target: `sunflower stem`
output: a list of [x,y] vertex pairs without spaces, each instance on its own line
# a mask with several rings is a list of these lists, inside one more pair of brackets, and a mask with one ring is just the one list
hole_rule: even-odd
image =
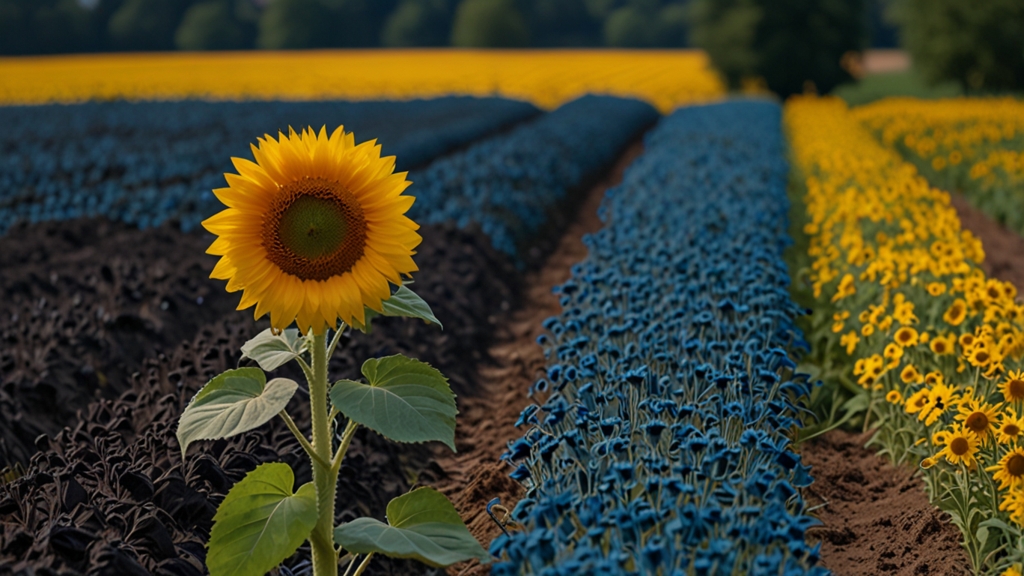
[[328,416],[327,391],[328,382],[327,367],[327,343],[325,334],[316,334],[312,344],[312,377],[309,382],[311,409],[312,447],[316,457],[311,459],[314,484],[317,492],[319,518],[309,538],[311,544],[313,571],[314,576],[337,576],[338,572],[337,554],[333,542],[333,533],[334,514],[338,469],[329,465],[332,458],[332,435]]

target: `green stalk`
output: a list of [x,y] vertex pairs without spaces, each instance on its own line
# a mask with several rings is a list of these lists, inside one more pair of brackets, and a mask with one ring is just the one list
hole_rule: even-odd
[[309,381],[311,409],[312,447],[317,457],[311,459],[314,485],[317,493],[319,518],[309,538],[311,544],[313,572],[314,576],[338,576],[337,554],[333,542],[334,513],[338,471],[336,467],[323,465],[332,461],[332,436],[327,405],[328,382],[327,367],[327,346],[325,334],[316,334],[311,348],[312,362],[312,377]]

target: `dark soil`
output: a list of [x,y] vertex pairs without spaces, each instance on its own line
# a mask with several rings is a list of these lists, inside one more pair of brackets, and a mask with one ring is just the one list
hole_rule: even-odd
[[[237,365],[239,346],[265,326],[243,312],[231,312],[198,328],[194,337],[137,362],[133,377],[111,385],[126,391],[116,399],[94,401],[76,418],[52,420],[69,424],[54,440],[42,439],[24,477],[0,488],[0,574],[203,574],[204,549],[215,508],[230,486],[261,462],[284,461],[295,467],[299,483],[309,478],[309,466],[287,429],[276,420],[260,429],[226,441],[200,443],[182,464],[174,433],[178,416],[190,397],[213,375]],[[356,375],[363,359],[401,352],[431,363],[445,373],[462,399],[475,395],[476,365],[484,361],[502,309],[510,309],[518,299],[518,272],[492,248],[485,235],[440,225],[422,228],[424,239],[418,254],[417,290],[432,306],[447,330],[404,319],[379,319],[370,335],[356,338],[332,360],[332,374]],[[338,521],[369,515],[382,519],[386,502],[418,483],[434,483],[445,474],[431,460],[430,448],[418,445],[395,445],[363,430],[355,438],[341,473]],[[202,252],[207,241],[168,231],[156,246],[143,245],[159,237],[139,232],[127,244],[142,254]],[[213,262],[194,272],[195,262],[189,257],[166,261],[168,278],[200,278]],[[424,574],[421,564],[375,560],[371,574]],[[301,393],[289,408],[299,422],[309,421]],[[210,299],[223,298],[229,312],[237,298],[216,285]],[[53,332],[35,331],[37,324],[15,322],[36,341]],[[148,299],[171,298],[174,293],[158,284]],[[95,253],[93,266],[99,268],[115,254]],[[52,236],[41,234],[31,238],[46,245]],[[58,256],[62,250],[47,248],[38,252]],[[101,222],[70,224],[87,229]],[[82,308],[95,311],[100,305],[89,303]],[[38,381],[51,382],[43,369]],[[75,358],[66,351],[54,358]],[[166,286],[178,286],[181,280],[169,280]],[[82,303],[96,293],[83,292]],[[61,325],[60,307],[53,321]],[[68,339],[75,342],[74,323]],[[60,385],[72,389],[75,382]]]
[[[521,304],[500,328],[496,344],[488,351],[493,363],[482,368],[477,388],[481,394],[459,400],[460,411],[456,442],[458,454],[443,454],[437,463],[448,475],[438,487],[451,498],[474,536],[486,545],[499,535],[501,530],[486,513],[486,504],[496,496],[510,511],[523,494],[522,486],[510,478],[508,465],[498,460],[509,442],[523,433],[514,426],[520,413],[531,401],[527,395],[528,388],[545,372],[546,360],[536,338],[543,332],[542,321],[561,312],[559,300],[551,288],[569,280],[572,266],[586,258],[588,252],[582,241],[584,234],[595,232],[604,226],[596,214],[607,189],[620,183],[625,169],[644,149],[638,141],[622,155],[613,170],[590,190],[565,234],[540,269],[527,275]],[[490,570],[474,562],[449,568],[449,574],[464,576],[488,574]]]
[[838,576],[906,575],[959,576],[971,573],[969,561],[961,545],[961,534],[944,513],[933,507],[924,492],[922,480],[911,467],[893,465],[864,446],[870,435],[834,430],[802,446],[801,453],[804,463],[811,465],[814,481],[805,494],[811,506],[822,506],[814,512],[824,525],[808,530],[808,541],[820,540],[822,564]]
[[982,265],[987,274],[1001,280],[1010,282],[1016,286],[1019,292],[1024,288],[1024,241],[1019,234],[1007,229],[973,206],[961,195],[951,193],[952,203],[958,214],[964,229],[969,230],[982,241],[986,257]]

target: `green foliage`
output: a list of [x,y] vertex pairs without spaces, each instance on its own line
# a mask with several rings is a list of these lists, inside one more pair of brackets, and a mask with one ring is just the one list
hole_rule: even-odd
[[349,552],[356,554],[382,553],[393,558],[412,558],[434,567],[443,567],[474,558],[486,564],[491,558],[469,532],[455,508],[445,496],[432,488],[423,487],[396,498],[389,503],[386,512],[388,525],[371,518],[360,518],[337,527],[334,532],[334,541]]
[[98,46],[90,12],[75,0],[0,0],[0,54],[61,53],[96,49]]
[[531,46],[557,47],[572,46],[596,46],[601,44],[601,32],[604,15],[596,16],[589,8],[586,0],[560,0],[556,2],[549,0],[527,0],[519,3],[530,30]]
[[387,300],[382,302],[382,314],[368,308],[364,309],[365,325],[353,327],[364,332],[369,332],[373,318],[379,315],[391,317],[400,317],[417,318],[429,323],[435,324],[443,329],[441,324],[434,315],[426,302],[404,284]]
[[450,26],[452,11],[448,0],[403,0],[387,19],[381,33],[381,42],[384,47],[445,46],[451,33]]
[[462,0],[457,9],[452,27],[451,44],[460,47],[487,48],[510,48],[527,46],[529,42],[529,31],[522,15],[512,0]]
[[111,44],[114,48],[126,50],[168,50],[174,48],[174,34],[187,6],[185,0],[126,0],[112,15],[108,24],[108,33]]
[[694,0],[692,41],[707,51],[713,62],[732,87],[737,88],[745,78],[763,78],[770,89],[783,97],[802,92],[810,81],[819,92],[828,92],[841,83],[851,79],[839,63],[846,52],[860,50],[866,41],[866,23],[865,0]]
[[911,54],[916,68],[931,82],[956,81],[966,89],[987,91],[1016,90],[1024,89],[1024,3],[1020,0],[987,0],[980,2],[970,2],[962,0],[899,0],[893,7],[892,16],[900,25],[901,42]]
[[274,334],[273,330],[268,328],[244,344],[241,349],[243,358],[250,358],[256,361],[264,371],[272,371],[301,355],[306,349],[308,344],[301,336],[297,328],[289,328],[278,334]]
[[279,378],[267,382],[263,371],[257,368],[240,368],[222,373],[205,385],[191,401],[184,411],[179,421],[177,436],[184,457],[190,443],[197,440],[226,438],[261,426],[283,410],[297,389],[297,383],[289,379]]
[[606,20],[604,26],[604,40],[606,45],[617,47],[646,47],[651,45],[651,27],[652,17],[642,9],[632,6],[625,6],[611,13]]
[[270,463],[260,465],[232,488],[218,508],[214,520],[206,562],[211,576],[244,576],[267,573],[295,552],[310,534],[318,519],[316,488],[312,483],[306,483],[293,493],[294,475],[290,467],[282,463]]
[[362,372],[369,384],[346,380],[338,381],[330,391],[330,399],[334,407],[344,415],[394,441],[412,443],[440,440],[454,451],[455,416],[458,412],[454,396],[446,379],[439,371],[427,364],[401,355],[395,355],[379,359],[369,359],[362,365]]
[[246,47],[246,34],[241,24],[235,19],[232,9],[227,0],[210,0],[192,5],[186,12],[175,34],[175,45],[180,50],[223,50],[240,49]]
[[658,2],[647,1],[642,3],[638,1],[612,11],[604,22],[604,43],[609,46],[630,48],[681,47],[687,45],[688,17],[688,8],[683,4],[673,2],[660,7]]
[[904,72],[900,72],[868,75],[854,83],[842,84],[831,93],[843,99],[851,106],[863,105],[883,98],[895,96],[906,96],[926,99],[959,97],[964,94],[958,82],[946,82],[936,85],[930,85],[915,69]]
[[332,35],[331,21],[334,15],[330,9],[318,0],[274,0],[266,8],[260,18],[258,28],[257,46],[266,49],[293,49],[326,47],[331,45]]

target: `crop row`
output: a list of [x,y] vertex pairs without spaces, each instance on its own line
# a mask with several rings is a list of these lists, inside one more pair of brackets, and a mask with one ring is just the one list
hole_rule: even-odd
[[622,184],[609,192],[600,211],[607,226],[586,239],[590,255],[573,269],[571,279],[557,289],[564,312],[544,323],[548,333],[539,339],[547,358],[547,373],[530,391],[545,400],[524,410],[519,423],[528,427],[503,456],[528,492],[510,514],[515,526],[492,543],[491,552],[501,558],[493,574],[817,574],[817,548],[804,543],[804,531],[814,524],[798,489],[811,483],[808,469],[791,449],[788,432],[797,425],[798,402],[811,388],[803,375],[794,374],[793,355],[804,343],[794,320],[800,311],[788,296],[789,276],[780,255],[788,243],[786,177],[779,106],[768,102],[742,101],[679,110],[662,121],[647,137],[645,153],[628,169]]
[[477,222],[499,250],[513,256],[523,244],[536,244],[537,235],[550,236],[543,229],[571,193],[579,191],[589,177],[611,163],[628,143],[658,118],[657,110],[640,101],[606,97],[587,96],[569,103],[507,133],[484,140],[463,151],[450,155],[411,175],[416,184],[416,201],[410,215],[418,221],[433,223],[452,221],[464,226]]
[[895,149],[935,186],[949,191],[963,193],[970,202],[998,221],[1019,232],[1024,232],[1024,213],[1019,208],[1024,202],[1024,102],[1014,99],[966,98],[932,101],[902,98],[888,99],[854,110],[853,114],[874,132],[885,145]]
[[[124,574],[147,573],[201,574],[214,506],[230,485],[261,462],[285,460],[297,470],[300,482],[310,474],[287,430],[275,424],[234,439],[212,443],[204,456],[182,463],[172,433],[182,408],[206,379],[238,362],[236,351],[246,336],[256,333],[252,321],[237,313],[209,319],[192,340],[146,359],[132,382],[105,382],[105,388],[127,389],[119,398],[89,404],[78,423],[69,425],[54,442],[39,441],[42,452],[32,457],[25,476],[0,488],[0,566],[79,573],[91,568]],[[466,393],[474,380],[475,360],[483,360],[490,339],[495,305],[514,305],[519,284],[509,256],[492,251],[491,240],[478,230],[458,230],[454,222],[423,226],[417,281],[418,291],[431,305],[447,329],[443,334],[417,323],[382,320],[371,335],[346,349],[331,370],[339,374],[356,374],[356,359],[400,352],[423,359],[448,374],[456,393]],[[604,167],[589,157],[599,153],[612,160],[611,146],[624,147],[643,126],[629,110],[651,108],[630,102],[618,109],[607,99],[588,99],[568,108],[624,112],[618,121],[595,114],[556,113],[516,131],[503,148],[508,155],[491,157],[473,153],[474,146],[496,147],[490,139],[468,148],[468,157],[507,165],[539,158],[534,149],[560,154],[556,163],[575,168],[571,176],[543,187],[553,209],[577,187],[584,184]],[[428,454],[417,447],[402,448],[401,464],[392,447],[370,434],[359,434],[353,444],[354,465],[341,468],[343,492],[355,497],[338,505],[338,521],[349,521],[355,516],[380,515],[387,500],[407,490],[410,469],[426,481],[440,472],[430,468]],[[118,331],[121,319],[107,318],[97,297],[106,291],[78,285],[67,287],[82,297],[74,306],[31,298],[18,310],[33,321],[19,322],[15,314],[0,316],[19,325],[7,332],[23,340],[21,348],[54,336],[34,333],[35,329],[55,328],[64,345],[90,340],[79,332],[92,329],[102,338]],[[110,281],[123,297],[121,266],[103,268],[108,255],[92,251],[98,288]],[[9,401],[46,397],[25,392],[48,384],[46,365],[32,380],[4,385],[20,392],[6,396]],[[513,189],[514,171],[490,170],[497,190]],[[522,213],[512,204],[507,228],[518,238],[513,226],[534,216],[527,205]],[[579,131],[604,144],[568,146],[565,134]],[[147,293],[141,306],[159,309],[162,300],[177,303],[175,295]],[[139,341],[155,329],[142,318],[126,324],[137,331]],[[213,298],[231,298],[221,292],[197,308],[219,306]],[[472,216],[473,205],[462,209],[467,222],[483,220]],[[129,271],[148,273],[146,263],[135,263]],[[163,237],[162,247],[173,254],[176,245]],[[393,565],[394,573],[407,573],[414,568]],[[490,189],[477,189],[477,196],[491,197]],[[430,183],[420,178],[409,192]],[[554,228],[565,220],[553,217],[549,225]],[[301,419],[302,406],[292,407]],[[553,138],[546,149],[542,137]],[[458,188],[459,195],[475,192]]]
[[963,228],[946,192],[931,187],[912,164],[878,142],[840,100],[804,98],[787,105],[786,120],[799,177],[806,190],[806,220],[803,231],[809,236],[809,286],[817,303],[808,336],[816,356],[830,366],[825,376],[866,397],[868,425],[878,429],[874,440],[893,460],[920,463],[932,501],[947,512],[964,534],[967,551],[977,573],[996,573],[1024,561],[1020,529],[1024,524],[1024,448],[1019,439],[1024,426],[1024,311],[1011,284],[986,277],[979,266],[985,256],[979,240]]
[[365,100],[435,98],[452,95],[498,96],[531,102],[544,109],[552,109],[586,94],[602,94],[642,99],[665,113],[681,105],[722,98],[726,88],[705,54],[698,51],[576,50],[414,50],[372,51],[268,52],[77,55],[65,58],[10,58],[0,61],[0,104],[74,103],[89,100],[169,100],[194,98],[224,100]]
[[0,107],[0,122],[5,128],[0,138],[0,235],[17,221],[39,222],[100,215],[145,227],[176,219],[186,232],[221,207],[210,189],[223,185],[223,173],[232,170],[230,156],[251,157],[247,144],[264,134],[310,125],[334,127],[342,123],[361,140],[375,138],[383,144],[383,154],[397,155],[400,170],[415,168],[454,148],[460,147],[494,131],[537,114],[537,108],[523,102],[494,99],[450,98],[416,102],[214,103],[205,102],[97,103],[69,106]]

